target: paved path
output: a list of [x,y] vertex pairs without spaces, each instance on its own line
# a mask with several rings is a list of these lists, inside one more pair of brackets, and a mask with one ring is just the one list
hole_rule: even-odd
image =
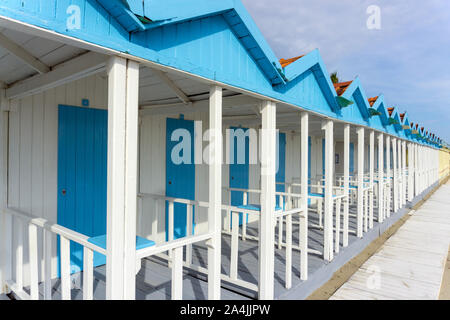
[[370,300],[393,299],[424,299],[433,300],[438,299],[450,243],[450,181],[438,190],[421,206],[391,238],[387,240],[380,250],[367,261],[330,299],[339,300],[366,299]]

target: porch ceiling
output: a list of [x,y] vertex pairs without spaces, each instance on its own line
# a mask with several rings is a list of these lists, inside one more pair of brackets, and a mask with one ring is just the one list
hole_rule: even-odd
[[[0,34],[7,38],[14,44],[20,47],[51,69],[55,66],[61,63],[71,59],[87,51],[86,50],[67,45],[60,42],[50,40],[9,29],[0,28]],[[11,85],[18,81],[26,79],[39,73],[29,65],[6,49],[0,44],[0,80],[7,85]]]

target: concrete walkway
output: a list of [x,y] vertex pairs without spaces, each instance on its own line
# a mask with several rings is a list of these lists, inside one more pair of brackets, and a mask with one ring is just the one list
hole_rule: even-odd
[[330,299],[335,300],[351,300],[355,299],[374,300],[399,300],[421,299],[434,300],[438,299],[443,279],[443,275],[450,243],[450,182],[442,186],[415,212],[411,212],[412,216],[391,238],[387,240],[380,250],[367,261]]

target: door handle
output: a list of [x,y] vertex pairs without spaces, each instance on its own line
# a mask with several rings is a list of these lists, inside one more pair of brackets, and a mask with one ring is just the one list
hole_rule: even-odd
[[67,192],[66,193],[66,189],[62,189],[62,195],[64,195],[65,196]]

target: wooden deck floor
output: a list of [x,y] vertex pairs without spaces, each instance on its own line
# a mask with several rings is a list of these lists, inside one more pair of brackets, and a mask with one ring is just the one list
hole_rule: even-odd
[[438,299],[450,241],[450,181],[442,186],[406,222],[383,246],[377,253],[373,256],[330,298],[336,300],[368,299],[373,300],[387,299],[391,300],[404,299],[410,300],[415,299],[426,299],[433,300]]

